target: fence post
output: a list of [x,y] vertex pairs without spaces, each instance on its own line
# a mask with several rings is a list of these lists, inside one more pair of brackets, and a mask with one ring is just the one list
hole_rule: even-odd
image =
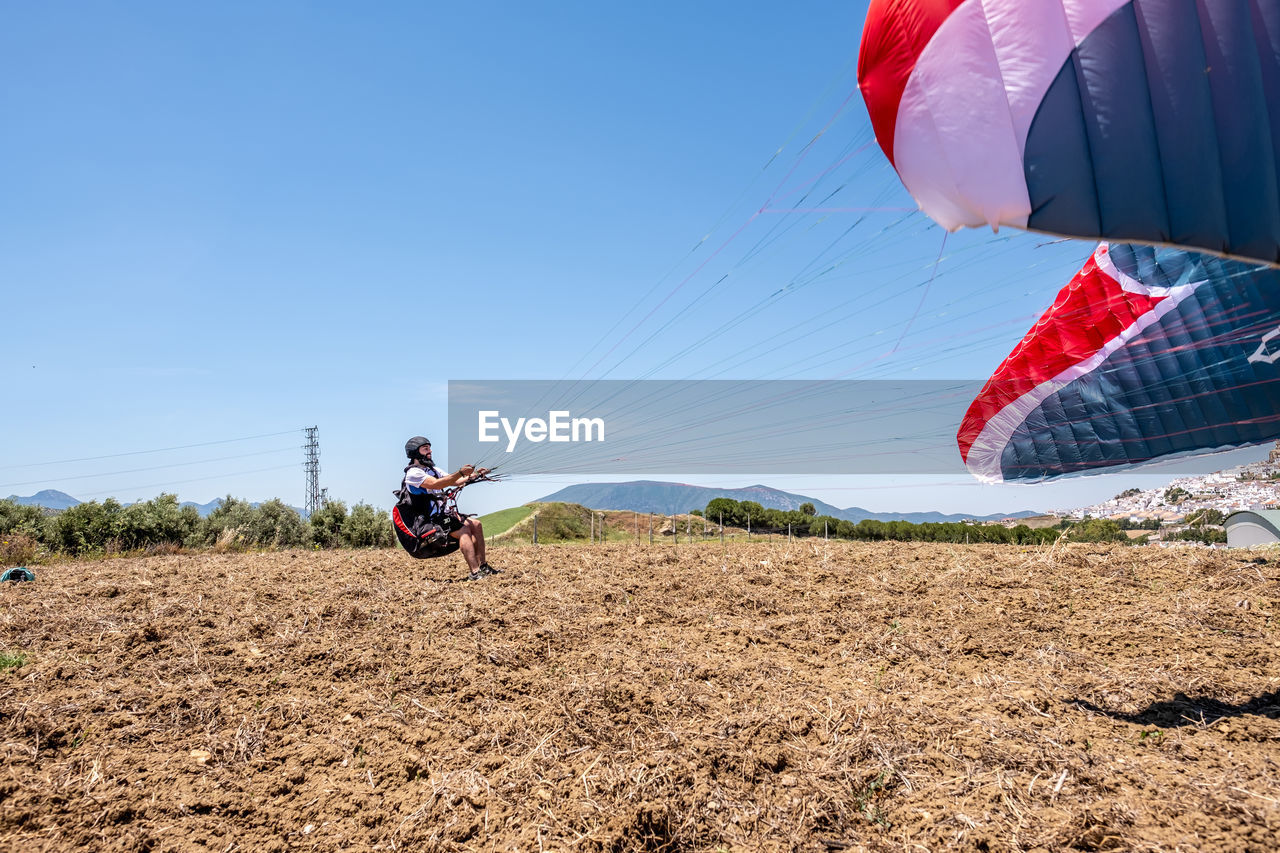
[[829,535],[828,522],[824,520],[824,541],[829,539]]
[[653,515],[652,511],[649,515],[649,545],[652,546],[653,542]]
[[752,516],[748,515],[747,522],[747,531],[748,537],[747,542],[750,543],[751,539],[751,517]]
[[788,534],[788,543],[790,544],[792,540],[792,525],[789,521],[787,526]]
[[538,516],[535,511],[533,519],[532,544],[538,544],[537,523]]
[[723,515],[722,510],[719,514],[720,534],[720,540],[723,547],[725,539],[724,529],[723,524]]

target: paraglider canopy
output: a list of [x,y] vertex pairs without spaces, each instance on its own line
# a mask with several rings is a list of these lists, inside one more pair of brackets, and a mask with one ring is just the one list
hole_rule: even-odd
[[1194,5],[1149,0],[872,0],[863,34],[858,77],[878,141],[921,209],[946,228],[1007,225],[1062,235],[1179,246],[1276,265],[1280,260],[1280,152],[1280,46],[1280,4],[1258,0],[1202,0]]
[[1169,456],[1207,452],[1275,440],[1280,433],[1280,271],[1175,249],[1102,244],[983,387],[969,408],[956,436],[960,452],[970,472],[986,482],[1031,481],[1134,464]]

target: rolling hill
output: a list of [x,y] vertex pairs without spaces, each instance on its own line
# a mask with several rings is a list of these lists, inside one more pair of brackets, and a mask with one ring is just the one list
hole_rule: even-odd
[[6,499],[20,505],[39,506],[52,510],[64,510],[77,505],[82,502],[59,490],[47,489],[38,492],[31,496],[23,496],[11,495]]
[[575,503],[595,509],[625,510],[663,514],[680,513],[703,508],[712,498],[723,497],[739,501],[754,501],[767,508],[796,510],[805,502],[813,503],[819,515],[828,515],[855,523],[867,519],[886,521],[901,520],[917,523],[959,521],[964,519],[991,520],[1034,516],[1039,513],[1030,511],[982,516],[933,512],[875,512],[859,507],[839,508],[816,499],[761,485],[728,489],[655,481],[628,481],[630,482],[576,484],[534,501]]

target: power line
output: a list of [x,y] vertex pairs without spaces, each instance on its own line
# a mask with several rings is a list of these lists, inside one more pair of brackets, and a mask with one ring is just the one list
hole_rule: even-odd
[[0,489],[4,489],[22,486],[44,484],[69,480],[79,480],[158,470],[232,460],[257,456],[269,455],[292,450],[294,448],[277,448],[271,450],[191,461],[186,461],[165,465],[115,471],[68,475],[64,477],[43,478],[39,480],[0,484]]
[[108,454],[99,454],[88,457],[31,463],[25,463],[16,465],[0,466],[1,470],[94,461],[105,459],[164,452],[210,446],[284,435],[296,433],[297,429],[237,438],[227,439],[148,450],[142,450]]
[[296,463],[293,464],[241,471],[227,474],[221,474],[205,477],[130,487],[123,489],[114,489],[85,494],[90,497],[154,488],[233,477],[247,474],[260,473],[288,469],[296,469]]

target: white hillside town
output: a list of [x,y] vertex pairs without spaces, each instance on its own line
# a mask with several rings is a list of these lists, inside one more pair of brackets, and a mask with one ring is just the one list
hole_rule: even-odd
[[1192,517],[1197,511],[1215,509],[1227,514],[1239,510],[1280,509],[1280,441],[1265,460],[1212,473],[1173,479],[1166,486],[1145,490],[1128,490],[1107,501],[1078,509],[1054,511],[1055,516],[1080,519],[1086,517],[1136,521],[1154,519],[1170,524]]

